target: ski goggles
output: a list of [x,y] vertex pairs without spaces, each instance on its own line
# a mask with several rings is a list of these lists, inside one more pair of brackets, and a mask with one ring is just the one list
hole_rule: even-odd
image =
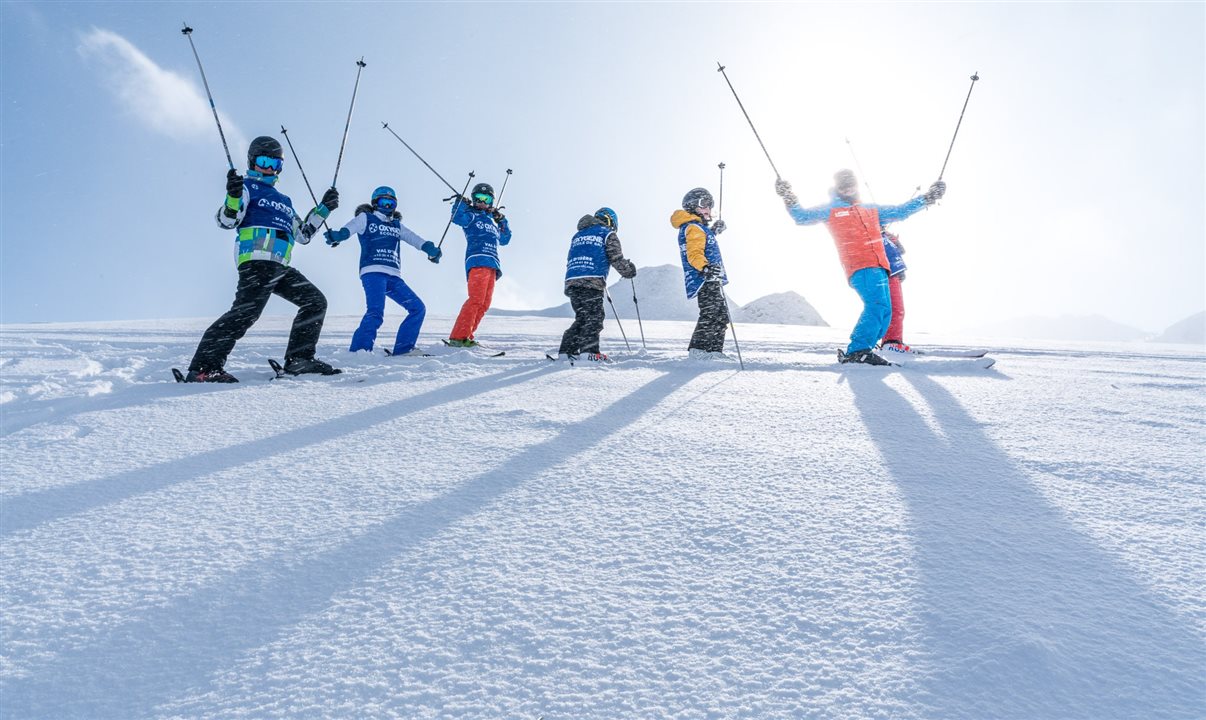
[[713,202],[712,198],[708,197],[702,197],[697,200],[696,207],[702,208],[709,209],[713,207]]
[[283,167],[283,159],[263,155],[259,155],[254,160],[254,164],[257,169],[264,170],[270,170],[279,173]]
[[476,202],[480,202],[487,205],[491,205],[494,199],[491,195],[483,193],[476,193],[472,195],[472,199]]
[[377,208],[386,211],[393,211],[397,206],[397,199],[389,196],[379,196],[375,202]]

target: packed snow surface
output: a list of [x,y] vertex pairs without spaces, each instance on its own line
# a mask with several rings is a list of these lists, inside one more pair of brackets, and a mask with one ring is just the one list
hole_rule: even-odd
[[[0,326],[3,481],[0,493],[0,714],[5,718],[1201,718],[1206,716],[1206,358],[1196,348],[1133,343],[993,347],[990,371],[951,362],[890,368],[835,365],[842,329],[738,325],[744,365],[686,361],[690,322],[645,322],[646,351],[635,323],[625,322],[631,353],[609,318],[604,344],[616,364],[572,366],[545,361],[568,320],[486,317],[479,339],[508,353],[490,360],[459,350],[424,359],[344,353],[357,318],[329,318],[319,355],[348,370],[343,376],[273,380],[265,359],[282,354],[289,318],[265,317],[237,347],[227,368],[243,381],[229,386],[175,384],[168,369],[185,366],[208,320]],[[422,345],[435,351],[450,320],[429,316]],[[916,345],[941,346],[941,338],[914,337]]]

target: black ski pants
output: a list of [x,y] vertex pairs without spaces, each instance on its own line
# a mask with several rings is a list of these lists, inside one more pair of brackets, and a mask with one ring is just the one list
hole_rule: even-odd
[[688,348],[696,348],[710,352],[718,352],[723,351],[729,316],[720,281],[710,281],[704,283],[697,295],[699,310],[699,318]]
[[226,360],[236,343],[259,318],[271,295],[275,294],[299,307],[293,322],[285,357],[286,361],[293,358],[312,359],[316,351],[316,346],[325,318],[327,303],[325,296],[296,269],[269,260],[250,260],[238,266],[238,282],[235,298],[230,309],[210,326],[204,334],[189,367],[190,371],[210,371],[224,368]]
[[574,355],[599,352],[600,335],[604,325],[604,291],[587,287],[570,287],[566,291],[575,314],[575,319],[572,325],[564,332],[559,352]]

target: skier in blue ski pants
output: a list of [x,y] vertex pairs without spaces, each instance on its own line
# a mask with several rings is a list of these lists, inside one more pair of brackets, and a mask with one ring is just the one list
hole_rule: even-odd
[[404,354],[415,347],[425,316],[425,305],[409,287],[402,278],[377,272],[373,272],[360,276],[366,299],[366,311],[359,326],[353,335],[349,350],[353,352],[373,349],[378,330],[383,323],[385,303],[387,297],[407,311],[408,315],[399,327],[392,350],[394,354]]

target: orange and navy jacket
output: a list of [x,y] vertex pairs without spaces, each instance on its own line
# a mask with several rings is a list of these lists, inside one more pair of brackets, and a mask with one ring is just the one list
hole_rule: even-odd
[[890,265],[885,252],[880,223],[903,220],[927,206],[924,197],[919,197],[899,205],[890,206],[856,203],[852,204],[834,195],[828,204],[811,208],[802,208],[797,205],[788,207],[788,212],[798,225],[807,225],[825,221],[832,236],[847,278],[859,270],[872,267],[880,267],[889,271]]
[[721,253],[714,230],[706,225],[702,218],[685,210],[680,209],[673,212],[671,218],[671,225],[679,231],[679,240],[680,258],[684,273],[685,290],[688,298],[694,298],[706,280],[701,272],[706,265],[717,265],[721,268],[720,281],[722,285],[728,282]]

